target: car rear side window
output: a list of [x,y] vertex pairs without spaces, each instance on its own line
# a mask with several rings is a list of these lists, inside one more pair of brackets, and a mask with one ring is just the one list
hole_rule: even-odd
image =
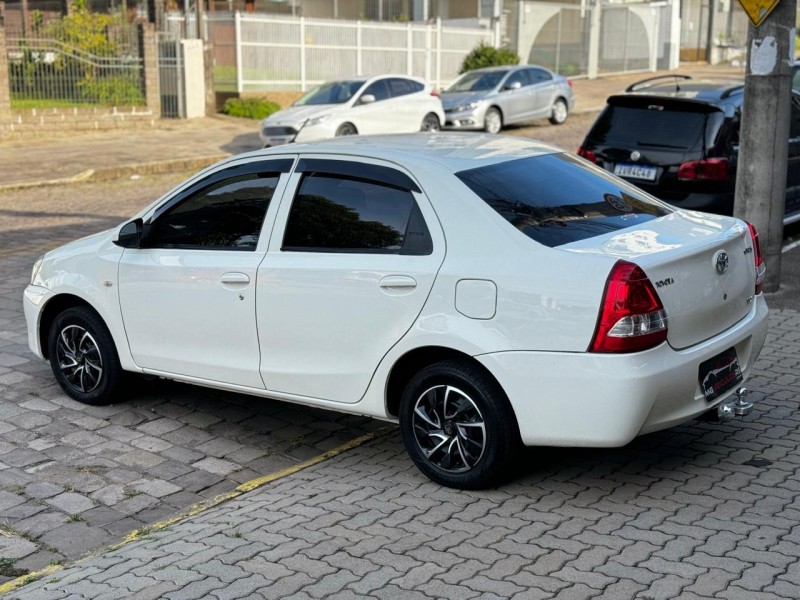
[[588,136],[591,141],[601,144],[613,146],[617,145],[625,148],[640,147],[689,150],[701,146],[708,121],[708,113],[704,111],[682,111],[670,110],[661,105],[653,103],[651,107],[619,106],[608,105],[600,116]]
[[406,79],[400,78],[389,78],[388,84],[392,98],[411,94],[422,91],[425,87],[421,83]]
[[147,236],[146,243],[147,247],[198,249],[255,250],[267,208],[279,179],[279,174],[265,174],[251,173],[224,179],[196,192],[158,217]]
[[289,251],[386,253],[421,255],[431,253],[432,247],[429,233],[412,193],[406,189],[373,181],[327,173],[310,172],[303,175],[289,214],[282,250]]
[[492,208],[516,228],[532,239],[548,247],[554,247],[635,226],[672,212],[670,208],[645,196],[634,187],[624,183],[598,169],[588,167],[578,158],[565,154],[553,154],[513,160],[459,172],[455,175]]

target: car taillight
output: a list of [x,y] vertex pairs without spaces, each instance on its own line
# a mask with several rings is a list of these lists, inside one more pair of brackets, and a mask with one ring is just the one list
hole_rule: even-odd
[[577,154],[580,156],[593,163],[597,163],[597,156],[595,152],[587,149],[582,146],[578,148]]
[[567,79],[567,82],[570,88],[572,88],[573,87],[573,83],[571,79]]
[[760,245],[759,235],[756,229],[751,223],[747,222],[748,227],[751,235],[754,255],[756,279],[755,286],[755,295],[762,294],[766,268]]
[[657,346],[667,338],[667,316],[656,290],[642,269],[635,264],[625,261],[618,261],[612,269],[607,281],[596,330],[588,351],[602,353],[621,353],[642,351]]
[[729,164],[727,158],[712,158],[703,160],[683,162],[678,169],[678,180],[692,180],[723,181],[728,180],[730,176],[729,169]]
[[430,93],[430,95],[436,97],[440,97],[440,93],[438,91],[434,90],[433,89]]

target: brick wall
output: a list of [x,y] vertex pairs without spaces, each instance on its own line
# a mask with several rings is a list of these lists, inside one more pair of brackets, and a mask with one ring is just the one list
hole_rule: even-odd
[[0,124],[10,118],[10,101],[9,76],[7,56],[5,40],[5,29],[0,20]]
[[11,109],[4,119],[0,120],[0,139],[24,137],[37,137],[67,135],[76,132],[97,131],[133,128],[150,128],[155,126],[157,117],[147,107],[95,107],[93,108],[58,108],[15,110]]

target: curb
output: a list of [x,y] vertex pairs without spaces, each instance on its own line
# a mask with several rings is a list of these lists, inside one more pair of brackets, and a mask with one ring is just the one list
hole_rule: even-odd
[[386,426],[353,439],[312,458],[284,469],[240,484],[233,490],[190,506],[174,516],[139,529],[134,530],[124,537],[121,541],[89,554],[68,565],[52,565],[8,581],[0,585],[0,595],[8,593],[62,570],[87,560],[121,548],[133,542],[147,538],[151,533],[163,530],[177,523],[188,519],[227,502],[249,492],[308,468],[395,431],[396,427]]
[[0,185],[0,193],[42,187],[51,187],[98,181],[105,181],[131,177],[135,175],[145,175],[175,173],[190,171],[197,171],[231,156],[230,154],[217,154],[209,156],[175,159],[136,164],[117,167],[107,167],[87,170],[70,177],[48,180],[15,183]]

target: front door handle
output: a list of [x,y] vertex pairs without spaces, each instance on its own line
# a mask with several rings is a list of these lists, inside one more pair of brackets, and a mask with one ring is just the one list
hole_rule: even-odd
[[221,278],[221,283],[228,285],[241,286],[246,285],[250,283],[250,278],[247,274],[238,272],[229,272],[223,274]]
[[396,275],[391,276],[387,276],[381,279],[379,285],[382,288],[415,288],[417,284],[416,280],[410,276]]

